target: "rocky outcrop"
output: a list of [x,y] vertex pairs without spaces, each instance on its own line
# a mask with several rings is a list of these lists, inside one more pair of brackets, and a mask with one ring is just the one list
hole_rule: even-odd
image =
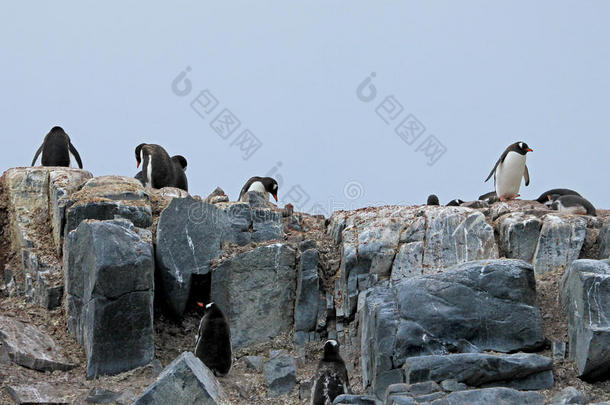
[[150,386],[133,405],[158,404],[191,404],[214,405],[228,405],[229,402],[220,385],[210,370],[191,352],[184,352],[165,368],[154,383]]
[[578,258],[584,243],[586,234],[587,219],[583,217],[579,216],[562,217],[549,214],[542,217],[543,223],[533,260],[533,265],[537,274],[545,272],[560,267],[565,267]]
[[607,378],[610,374],[610,260],[577,260],[567,269],[562,280],[562,292],[561,296],[563,307],[568,319],[569,350],[570,358],[575,361],[581,378],[588,381]]
[[292,329],[294,320],[294,306],[296,283],[295,265],[296,261],[296,251],[286,244],[277,243],[258,247],[253,250],[233,256],[221,262],[212,270],[211,287],[211,300],[216,303],[229,318],[232,335],[232,342],[234,349],[261,342]]
[[610,259],[610,219],[607,219],[604,223],[602,229],[601,229],[598,237],[599,255],[599,259]]
[[450,352],[475,352],[483,350],[507,352],[538,349],[543,343],[541,316],[535,304],[535,283],[532,266],[522,261],[512,260],[492,260],[471,262],[455,266],[442,273],[406,279],[390,287],[378,286],[366,291],[360,319],[362,331],[361,349],[364,384],[380,395],[388,385],[402,381],[404,377],[401,368],[408,357],[432,354],[446,354]]
[[[319,294],[319,285],[318,270],[319,254],[316,249],[308,249],[302,252],[298,267],[294,319],[295,317],[295,339],[299,336],[309,336],[309,332],[315,331],[317,325],[320,299]],[[304,343],[308,339],[303,338],[300,343]]]
[[64,262],[66,289],[66,310],[68,318],[68,329],[85,348],[87,360],[87,377],[92,378],[100,374],[114,374],[143,365],[151,361],[154,355],[153,324],[154,267],[152,246],[139,235],[131,222],[117,219],[108,221],[85,220],[67,236]]
[[296,364],[294,358],[280,351],[273,354],[269,360],[264,363],[264,374],[269,392],[272,396],[276,396],[286,394],[292,390],[296,384]]

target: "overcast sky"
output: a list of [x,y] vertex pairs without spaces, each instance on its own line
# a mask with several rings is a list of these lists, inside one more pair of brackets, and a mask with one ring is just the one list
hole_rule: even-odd
[[109,174],[132,176],[137,173],[134,149],[141,142],[162,144],[171,155],[182,154],[187,158],[190,192],[204,196],[220,185],[233,200],[249,176],[273,174],[280,183],[280,204],[291,202],[303,211],[327,211],[373,204],[424,203],[429,193],[436,193],[443,204],[454,198],[473,199],[494,188],[492,183],[482,183],[506,146],[521,139],[535,151],[527,156],[531,185],[520,189],[523,198],[535,198],[549,187],[575,188],[599,208],[610,208],[608,180],[610,141],[610,1],[462,1],[458,2],[402,1],[333,1],[189,2],[156,4],[152,2],[76,2],[3,2],[0,30],[2,96],[0,100],[3,145],[0,149],[1,169],[29,165],[45,134],[56,124],[65,128],[82,157],[85,168],[97,176]]

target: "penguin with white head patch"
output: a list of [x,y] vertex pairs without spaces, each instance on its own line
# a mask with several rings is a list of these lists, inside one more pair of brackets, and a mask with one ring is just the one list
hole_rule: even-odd
[[75,159],[80,169],[82,169],[82,162],[79,153],[73,145],[67,133],[60,126],[54,126],[45,137],[43,143],[36,152],[31,165],[33,167],[42,151],[41,164],[44,166],[53,166],[70,167],[70,154]]
[[347,370],[344,362],[339,353],[339,345],[337,341],[332,339],[325,342],[323,357],[318,364],[312,389],[311,401],[311,405],[328,405],[332,404],[335,398],[340,395],[349,393],[349,382]]
[[460,199],[456,199],[452,200],[448,203],[447,202],[446,206],[459,206],[465,202],[466,201],[464,201]]
[[493,174],[495,186],[497,196],[501,201],[505,201],[519,197],[519,191],[521,183],[521,179],[525,178],[525,185],[528,186],[530,181],[529,173],[526,164],[526,154],[533,151],[526,143],[521,141],[514,143],[507,147],[496,163],[485,182],[489,180]]
[[219,307],[213,302],[206,305],[204,315],[201,320],[198,332],[196,339],[195,354],[204,364],[218,376],[224,376],[228,374],[230,370],[232,362],[232,354],[230,330],[229,321]]
[[540,195],[536,201],[540,203],[545,205],[550,206],[554,200],[548,197],[550,196],[557,196],[557,197],[565,195],[573,195],[580,196],[580,194],[574,190],[561,188],[552,189],[545,192]]
[[277,195],[278,189],[278,184],[276,180],[270,177],[262,177],[256,176],[251,178],[250,178],[242,188],[239,197],[238,201],[246,201],[246,197],[247,193],[251,191],[255,191],[264,194],[266,199],[269,200],[269,194],[273,196],[276,202],[278,201]]
[[559,195],[555,194],[548,197],[551,202],[550,208],[564,213],[584,215],[596,216],[596,209],[588,200],[578,195]]

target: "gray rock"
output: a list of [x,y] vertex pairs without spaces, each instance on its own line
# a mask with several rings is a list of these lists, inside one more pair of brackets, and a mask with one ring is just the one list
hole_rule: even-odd
[[566,387],[559,393],[554,396],[551,400],[551,405],[565,405],[570,404],[585,405],[587,402],[585,396],[577,389],[573,387]]
[[264,365],[264,374],[270,396],[276,396],[286,394],[290,392],[296,384],[296,367],[295,360],[290,355],[284,354],[277,354],[269,359]]
[[87,363],[87,377],[92,378],[101,374],[115,374],[141,366],[151,361],[154,355],[153,312],[153,287],[154,265],[151,244],[144,242],[134,230],[132,224],[125,220],[100,221],[86,220],[67,236],[64,260],[67,316],[68,329],[85,348]]
[[361,395],[344,394],[337,396],[333,402],[333,405],[377,405],[378,402],[376,401],[375,397],[367,395]]
[[406,358],[404,366],[405,378],[406,383],[413,383],[431,380],[438,382],[449,379],[453,379],[457,381],[474,387],[479,386],[503,386],[520,389],[546,389],[553,386],[552,359],[534,354],[517,354],[497,356],[478,353],[461,353],[459,354],[420,356]]
[[57,386],[44,382],[37,382],[18,385],[9,385],[5,386],[7,392],[16,404],[30,405],[33,404],[73,404],[76,395],[80,395],[82,390],[72,387]]
[[490,204],[486,201],[480,200],[475,200],[473,201],[468,201],[461,204],[459,205],[462,207],[477,209],[488,208]]
[[564,274],[562,281],[561,292],[562,304],[568,318],[569,351],[570,359],[575,361],[581,378],[587,381],[593,381],[606,376],[610,370],[610,319],[606,314],[610,314],[610,260],[601,261],[584,259],[574,261]]
[[440,274],[422,276],[404,280],[388,288],[383,286],[375,287],[366,292],[360,317],[363,384],[365,388],[372,388],[380,397],[389,384],[402,382],[403,376],[399,369],[408,357],[453,352],[470,352],[484,350],[511,352],[519,350],[532,350],[542,347],[543,341],[540,310],[535,306],[535,282],[532,266],[522,261],[514,260],[492,260],[471,262],[456,266]]
[[138,400],[133,405],[158,404],[194,404],[213,405],[230,404],[221,387],[211,371],[191,352],[184,352],[165,368],[156,381],[149,386]]
[[224,190],[219,187],[217,187],[204,201],[211,204],[214,204],[222,202],[229,202],[229,198],[224,191]]
[[295,330],[304,332],[315,331],[318,314],[319,292],[318,267],[319,255],[317,250],[313,249],[308,249],[302,253],[298,268],[295,307]]
[[61,347],[54,339],[34,325],[26,324],[15,319],[0,315],[0,358],[4,358],[24,367],[40,371],[69,370],[75,367],[65,355]]
[[492,404],[497,405],[543,405],[545,397],[540,393],[532,391],[528,391],[524,392],[508,388],[487,388],[471,390],[459,391],[451,393],[444,398],[431,402],[430,405],[488,405]]
[[212,271],[211,290],[211,300],[218,304],[229,319],[232,333],[232,342],[234,349],[265,341],[284,332],[292,329],[294,320],[296,277],[295,265],[296,259],[296,252],[287,245],[277,243],[272,245],[262,246],[245,253],[239,254],[224,261]]
[[538,217],[521,212],[515,212],[498,218],[499,239],[506,258],[518,259],[531,262],[533,258],[540,234],[542,222]]
[[252,237],[252,241],[257,242],[261,242],[271,240],[279,240],[283,239],[283,230],[282,213],[270,209],[252,208],[252,223],[253,230]]
[[566,342],[563,342],[553,341],[551,347],[552,345],[552,349],[553,359],[556,361],[562,361],[565,359],[566,353]]
[[121,394],[119,393],[108,390],[98,387],[94,387],[89,393],[86,399],[87,404],[88,403],[103,404],[107,404],[115,402]]
[[604,223],[602,229],[601,229],[598,237],[599,251],[599,259],[610,259],[610,219],[607,219]]
[[450,392],[460,391],[465,390],[468,388],[466,384],[461,383],[454,379],[449,379],[441,382],[441,386],[445,391]]
[[578,259],[585,240],[586,232],[587,219],[581,216],[560,216],[553,214],[547,214],[542,217],[543,224],[540,233],[538,244],[537,244],[532,263],[534,267],[536,274],[541,274],[554,269],[566,267],[573,261]]
[[252,369],[258,372],[260,372],[263,370],[264,358],[259,356],[246,356],[243,358],[245,364],[247,368]]
[[188,197],[179,199],[173,199],[167,208],[161,214],[157,229],[156,259],[159,269],[161,285],[164,300],[176,315],[182,315],[189,297],[192,279],[192,274],[203,275],[209,273],[210,261],[220,255],[222,242],[230,242],[242,244],[250,242],[250,235],[248,231],[251,224],[250,210],[248,205],[244,203],[233,204],[226,206],[224,210],[220,205],[213,205]]
[[313,382],[312,380],[307,380],[300,383],[299,388],[299,398],[303,401],[309,401],[311,397],[312,392]]

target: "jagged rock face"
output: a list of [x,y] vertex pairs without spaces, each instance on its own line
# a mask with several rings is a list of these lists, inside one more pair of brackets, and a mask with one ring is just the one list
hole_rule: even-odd
[[133,405],[158,404],[190,404],[215,405],[228,405],[229,402],[220,385],[210,370],[197,358],[190,352],[184,352],[163,370],[155,382],[150,386],[146,390],[138,400]]
[[297,284],[295,306],[295,332],[306,332],[315,331],[318,318],[319,290],[318,267],[319,255],[317,249],[307,249],[301,255],[297,276]]
[[525,262],[514,260],[494,260],[464,263],[449,269],[443,273],[406,279],[389,287],[380,285],[366,291],[360,320],[362,331],[361,350],[364,385],[381,395],[389,384],[402,381],[403,376],[400,368],[408,357],[432,354],[446,354],[450,352],[474,352],[485,350],[508,352],[540,348],[543,343],[541,316],[535,304],[535,281],[532,267]]
[[289,393],[296,384],[296,364],[294,358],[287,354],[277,353],[264,363],[264,372],[265,378],[270,395],[275,396],[281,395]]
[[587,219],[579,216],[561,217],[549,214],[542,218],[543,223],[533,260],[533,265],[537,273],[543,273],[561,266],[565,267],[578,258],[585,240],[586,233]]
[[569,350],[570,358],[576,362],[581,378],[591,381],[607,377],[610,371],[610,260],[604,260],[600,261],[583,259],[574,261],[564,274],[561,293],[562,304],[568,319]]
[[600,231],[598,238],[599,252],[599,259],[610,259],[610,219],[607,219],[604,223],[603,227]]
[[100,374],[116,374],[146,364],[152,360],[154,354],[153,327],[154,266],[152,245],[144,241],[128,220],[113,220],[105,221],[85,220],[67,236],[64,261],[66,292],[66,310],[68,318],[68,329],[85,348],[87,360],[87,377],[92,378]]
[[235,349],[261,342],[292,329],[294,317],[294,306],[296,283],[296,252],[287,245],[278,243],[271,245],[259,247],[251,251],[237,255],[222,262],[212,271],[211,294],[211,301],[215,302],[229,318],[232,335],[232,344]]

